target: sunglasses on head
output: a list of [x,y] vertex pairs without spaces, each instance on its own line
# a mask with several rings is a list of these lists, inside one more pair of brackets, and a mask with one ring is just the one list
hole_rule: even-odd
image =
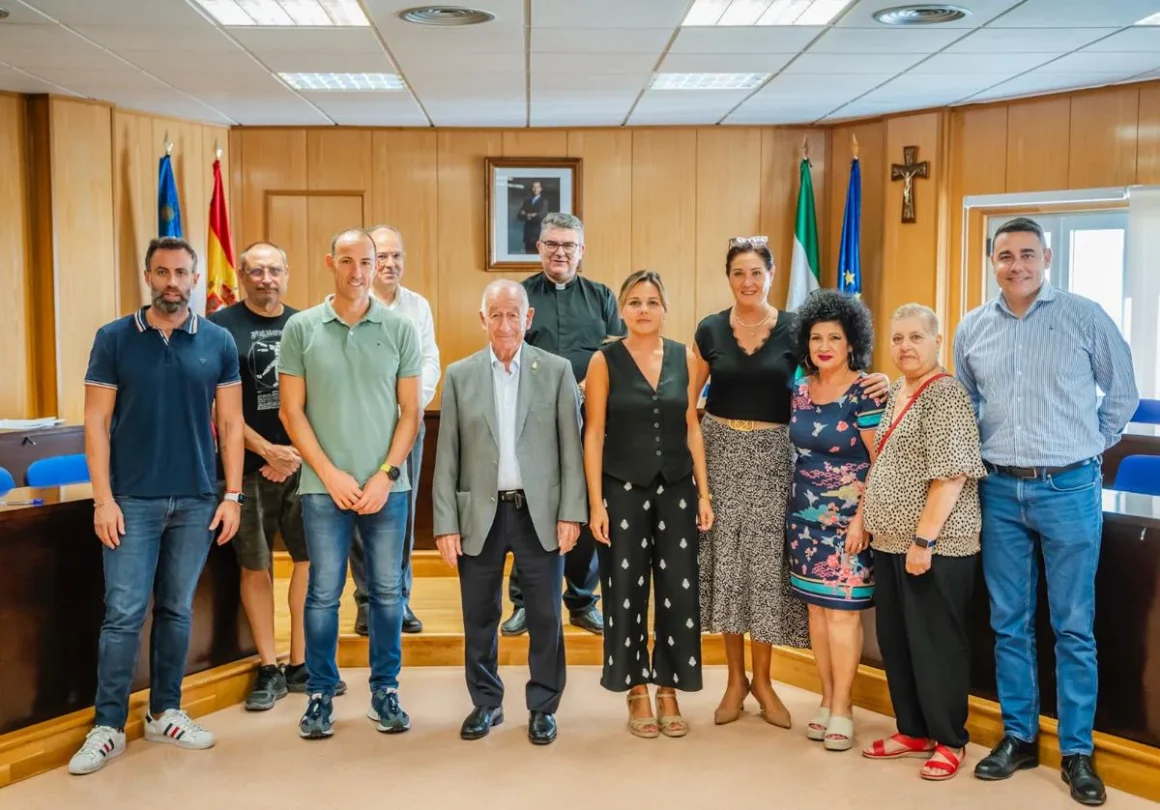
[[748,236],[750,237],[734,236],[729,241],[730,248],[754,248],[767,246],[769,240],[767,236]]

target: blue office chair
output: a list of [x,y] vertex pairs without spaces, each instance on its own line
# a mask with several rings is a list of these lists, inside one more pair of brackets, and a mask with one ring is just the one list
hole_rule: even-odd
[[1154,399],[1141,399],[1136,412],[1130,421],[1137,423],[1156,424],[1160,424],[1160,400]]
[[84,453],[41,459],[31,464],[25,474],[26,484],[31,487],[48,487],[84,483],[88,483],[90,478]]
[[1130,455],[1123,458],[1118,467],[1113,486],[1117,490],[1156,496],[1160,496],[1160,456],[1146,455]]
[[8,470],[3,467],[0,467],[0,496],[15,488],[15,482],[13,477]]

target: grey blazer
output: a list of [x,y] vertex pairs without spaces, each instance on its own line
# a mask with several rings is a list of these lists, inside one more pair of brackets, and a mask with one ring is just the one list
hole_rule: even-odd
[[[522,350],[515,425],[516,453],[527,504],[538,539],[546,551],[558,550],[557,521],[587,522],[587,496],[580,430],[580,409],[577,384],[569,361],[524,343]],[[434,535],[460,534],[463,554],[474,557],[481,552],[497,511],[499,450],[494,384],[488,346],[448,367],[444,383],[433,485]]]

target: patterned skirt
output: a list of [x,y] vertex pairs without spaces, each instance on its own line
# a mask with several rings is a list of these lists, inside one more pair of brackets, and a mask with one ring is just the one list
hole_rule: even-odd
[[753,640],[775,645],[809,648],[808,611],[804,604],[792,596],[785,521],[792,478],[793,459],[787,426],[749,431],[736,430],[706,415],[702,421],[710,491],[715,515],[713,529],[701,535],[699,562],[701,624],[705,632],[735,634],[749,633]]

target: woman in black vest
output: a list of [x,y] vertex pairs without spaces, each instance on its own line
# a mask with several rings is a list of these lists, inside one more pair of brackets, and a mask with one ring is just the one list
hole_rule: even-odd
[[[605,344],[591,359],[586,382],[585,465],[590,504],[590,525],[598,545],[605,613],[603,687],[628,694],[630,732],[639,737],[682,736],[689,730],[677,703],[675,690],[698,691],[702,687],[697,555],[699,530],[707,530],[713,522],[701,433],[696,411],[692,352],[685,345],[660,336],[668,302],[658,273],[643,270],[633,273],[620,288],[619,305],[628,331],[626,338]],[[656,594],[654,646],[651,661],[647,643],[650,578]],[[658,685],[654,714],[648,684]]]

